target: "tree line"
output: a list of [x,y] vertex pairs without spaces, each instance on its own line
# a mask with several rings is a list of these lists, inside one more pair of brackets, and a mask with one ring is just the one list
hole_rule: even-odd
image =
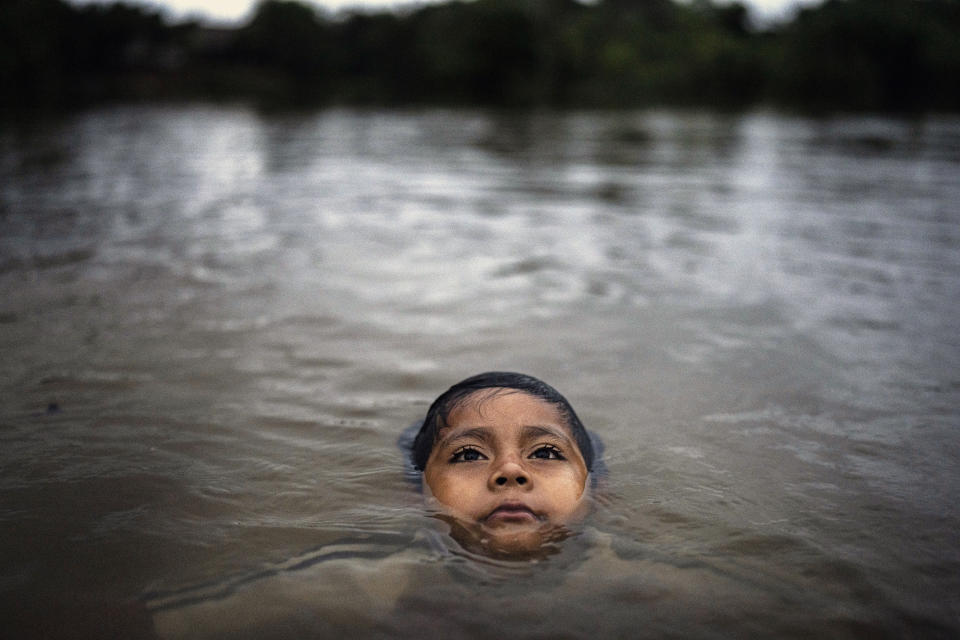
[[709,0],[602,0],[587,5],[573,0],[488,0],[454,1],[406,10],[331,14],[292,0],[262,0],[246,23],[232,28],[216,28],[190,21],[168,22],[156,10],[124,3],[77,6],[62,0],[6,0],[0,11],[0,104],[9,108],[44,106],[61,107],[111,100],[204,99],[250,98],[272,104],[446,104],[592,106],[705,105],[735,109],[763,102],[807,110],[958,110],[960,100],[960,0],[832,0],[799,11],[791,21],[763,29],[753,28],[743,3],[717,4]]

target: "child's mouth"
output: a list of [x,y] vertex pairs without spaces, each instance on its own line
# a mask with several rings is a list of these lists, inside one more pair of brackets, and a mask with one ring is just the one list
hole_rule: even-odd
[[521,502],[505,502],[497,507],[484,518],[484,522],[488,524],[511,523],[523,523],[536,522],[540,520],[539,516],[531,509]]

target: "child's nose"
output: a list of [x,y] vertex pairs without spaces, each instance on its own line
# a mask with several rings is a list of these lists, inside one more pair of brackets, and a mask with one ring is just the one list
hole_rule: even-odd
[[498,467],[494,472],[491,477],[492,484],[497,487],[509,486],[514,484],[519,486],[528,485],[530,478],[521,465],[513,461],[508,461]]

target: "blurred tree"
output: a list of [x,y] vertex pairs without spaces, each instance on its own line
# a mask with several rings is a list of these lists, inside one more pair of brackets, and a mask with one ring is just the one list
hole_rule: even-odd
[[830,0],[820,7],[805,10],[781,32],[778,62],[772,73],[774,94],[780,101],[820,108],[835,108],[912,110],[928,105],[957,106],[958,48],[955,43],[960,35],[960,4],[953,0],[886,0],[882,2],[867,0]]
[[750,33],[750,21],[749,12],[746,6],[741,2],[734,2],[727,5],[709,5],[710,9],[714,15],[714,18],[717,23],[725,32],[741,38],[747,37]]
[[667,29],[675,26],[681,11],[681,7],[671,0],[603,0],[601,4],[602,9],[614,15],[621,16],[630,16],[637,17],[652,27],[658,29]]
[[330,55],[329,28],[312,8],[298,2],[287,0],[264,0],[256,6],[252,19],[238,34],[235,43],[235,53],[240,60],[257,65],[274,67],[298,76],[314,75],[326,69]]
[[749,12],[744,4],[737,2],[727,5],[718,5],[706,0],[700,0],[691,4],[691,13],[687,16],[693,54],[687,67],[687,86],[698,94],[698,101],[724,107],[738,107],[753,103],[760,99],[765,89],[767,67],[764,62],[760,36],[751,29]]
[[536,31],[532,17],[521,3],[510,0],[478,0],[470,3],[455,3],[427,8],[420,14],[417,35],[419,54],[423,64],[423,85],[432,96],[444,96],[460,101],[474,101],[483,103],[530,102],[529,89],[533,86],[539,62],[536,41]]
[[125,84],[120,77],[131,72],[149,72],[168,69],[176,64],[175,48],[183,39],[183,28],[167,26],[155,11],[121,3],[75,7],[60,0],[8,0],[0,9],[0,78],[5,88],[3,101],[7,104],[59,103],[95,97],[104,91],[104,84],[110,85],[110,92],[123,92]]
[[2,102],[7,105],[54,99],[62,91],[63,71],[63,61],[67,56],[67,45],[65,39],[72,13],[71,8],[61,0],[6,0],[0,7],[0,83],[3,87]]
[[156,48],[170,39],[170,33],[160,16],[141,7],[119,3],[108,5],[93,4],[83,7],[73,14],[68,26],[67,43],[70,51],[65,60],[70,73],[83,72],[114,73],[125,70],[152,66]]
[[376,102],[414,101],[419,97],[421,89],[421,69],[417,54],[412,19],[402,19],[396,15],[388,13],[376,14],[354,14],[334,27],[334,66],[341,96],[353,101]]
[[351,102],[461,102],[491,104],[630,105],[688,103],[738,107],[769,98],[783,104],[822,109],[960,109],[960,0],[833,0],[802,10],[792,22],[762,33],[751,27],[749,11],[742,2],[719,4],[713,0],[599,0],[589,4],[574,0],[470,0],[423,6],[406,12],[357,13],[328,17],[307,4],[291,0],[261,0],[248,23],[238,29],[212,28],[190,23],[169,26],[155,10],[120,3],[76,6],[64,0],[5,0],[0,6],[0,80],[4,88],[0,104],[23,105],[115,97],[188,95],[261,97],[273,100],[339,100]]

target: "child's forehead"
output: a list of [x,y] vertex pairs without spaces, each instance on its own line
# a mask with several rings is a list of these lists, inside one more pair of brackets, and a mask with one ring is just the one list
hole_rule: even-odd
[[536,424],[551,424],[561,427],[568,432],[572,431],[561,410],[554,404],[521,390],[497,387],[477,390],[464,397],[451,408],[446,418],[443,430],[463,426],[484,426],[491,421],[501,424],[513,424],[517,426]]

